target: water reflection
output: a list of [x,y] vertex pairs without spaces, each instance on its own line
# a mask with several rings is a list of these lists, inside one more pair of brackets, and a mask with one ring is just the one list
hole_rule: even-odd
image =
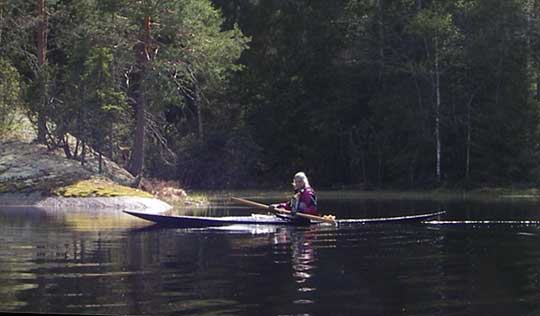
[[34,226],[38,227],[42,226],[47,227],[59,226],[72,231],[89,232],[101,232],[109,230],[124,230],[130,228],[147,226],[149,223],[131,216],[127,216],[120,210],[111,210],[65,209],[47,209],[27,207],[4,207],[0,206],[0,224],[4,226],[19,227],[25,227],[29,228]]
[[[124,215],[92,215],[49,213],[37,210],[5,210],[0,208],[0,310],[31,312],[148,315],[422,315],[534,315],[540,312],[540,227],[533,225],[415,225],[411,224],[291,227],[237,225],[204,229],[140,229],[143,222]],[[501,204],[461,204],[451,200],[445,207],[449,220],[540,219],[539,206],[533,203]],[[386,204],[360,210],[339,209],[339,201],[335,201],[332,208],[340,218],[379,217],[395,214],[402,204]],[[431,208],[426,201],[418,205],[409,205],[402,213]]]
[[[294,280],[298,285],[297,291],[300,293],[305,293],[315,291],[316,289],[315,285],[310,285],[308,281],[316,272],[316,251],[314,245],[314,240],[319,229],[312,227],[306,227],[308,228],[288,229],[280,229],[274,236],[274,244],[279,246],[284,244],[290,246],[290,251],[292,270],[292,276]],[[314,302],[310,299],[303,299],[294,301],[297,303],[305,304]]]

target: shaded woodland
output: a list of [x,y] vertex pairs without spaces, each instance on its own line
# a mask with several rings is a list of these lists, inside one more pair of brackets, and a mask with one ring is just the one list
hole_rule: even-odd
[[[84,162],[86,145],[125,166],[134,175],[178,181],[187,187],[208,189],[268,187],[287,184],[294,172],[303,169],[318,187],[391,188],[468,188],[480,186],[538,185],[540,177],[539,143],[540,55],[540,0],[311,0],[78,0],[1,0],[0,5],[0,136],[14,124],[16,115],[27,115],[36,129],[38,142],[65,149],[66,156]],[[67,145],[69,134],[78,138],[75,150]]]

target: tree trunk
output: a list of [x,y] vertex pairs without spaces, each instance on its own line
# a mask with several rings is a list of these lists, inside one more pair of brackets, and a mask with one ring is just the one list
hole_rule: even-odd
[[[366,167],[366,151],[362,148],[361,151],[360,155],[361,161],[361,166],[363,181],[364,186],[366,186],[366,188],[369,184]],[[364,146],[360,146],[362,147]]]
[[409,184],[411,188],[413,188],[415,183],[415,173],[416,165],[418,154],[418,149],[416,149],[414,153],[413,157],[409,165]]
[[109,134],[109,144],[108,157],[111,161],[113,160],[113,156],[114,140],[114,134],[113,127],[114,129],[114,125],[111,121],[110,125]]
[[466,152],[466,157],[465,176],[466,180],[469,180],[470,176],[470,158],[471,154],[472,124],[471,118],[472,106],[472,102],[474,98],[475,94],[474,92],[471,96],[467,105],[467,131]]
[[47,84],[44,66],[46,62],[47,36],[48,20],[47,22],[46,5],[45,0],[37,0],[37,4],[39,21],[37,28],[37,44],[38,70],[40,81],[40,94],[38,112],[37,110],[38,118],[38,143],[46,143],[46,117],[47,97],[46,86]]
[[471,141],[471,104],[470,101],[467,107],[467,132],[466,153],[466,160],[465,177],[467,181],[469,180],[470,176],[470,161]]
[[526,33],[526,49],[527,47],[526,53],[527,69],[529,69],[531,64],[531,40],[532,22],[532,18],[533,2],[535,1],[528,0],[526,3],[526,19],[527,21],[526,26],[527,24]]
[[536,99],[537,101],[540,100],[540,73],[537,73],[536,84]]
[[194,89],[194,100],[193,100],[195,104],[197,112],[198,126],[198,135],[200,140],[204,140],[204,136],[203,117],[202,111],[200,93],[199,88],[197,83],[196,82]]
[[382,81],[384,72],[385,65],[384,42],[384,35],[383,4],[383,0],[377,0],[378,15],[378,19],[379,51],[379,56],[380,62],[379,60],[380,65],[378,78],[380,83]]
[[66,158],[71,159],[73,158],[73,156],[70,149],[68,135],[66,134],[63,139],[63,149],[66,156]]
[[495,105],[498,106],[499,104],[499,100],[502,92],[501,89],[503,78],[504,77],[503,70],[505,53],[506,38],[510,37],[509,36],[508,31],[506,28],[504,31],[505,35],[502,36],[502,38],[501,42],[499,46],[499,57],[497,65],[496,74],[496,82],[495,101]]
[[86,143],[83,138],[81,146],[82,145],[81,159],[80,162],[81,160],[81,165],[83,165],[84,167],[86,156]]
[[135,44],[135,51],[138,68],[138,79],[136,95],[136,126],[134,138],[134,145],[131,164],[130,171],[134,176],[138,176],[142,173],[144,164],[145,134],[145,127],[146,123],[145,119],[146,103],[144,88],[144,83],[147,65],[151,58],[149,50],[150,42],[150,17],[146,16],[143,23],[144,33],[141,43]]
[[381,188],[383,184],[383,151],[382,144],[378,144],[377,147],[377,174],[378,188]]
[[103,170],[103,156],[100,150],[98,153],[98,173],[101,174],[102,174]]
[[74,151],[74,158],[77,159],[78,157],[78,153],[80,141],[79,138],[80,136],[76,138],[76,143]]
[[441,181],[441,150],[440,127],[440,110],[441,106],[440,85],[439,55],[438,48],[438,39],[439,38],[435,37],[435,47],[434,51],[435,63],[435,82],[436,98],[435,121],[435,126],[436,148],[436,174],[437,182],[440,183]]
[[145,119],[144,115],[146,106],[145,98],[141,87],[140,86],[136,102],[136,123],[135,136],[134,147],[132,153],[132,159],[130,168],[130,172],[135,176],[141,174],[144,162],[144,153],[145,125]]

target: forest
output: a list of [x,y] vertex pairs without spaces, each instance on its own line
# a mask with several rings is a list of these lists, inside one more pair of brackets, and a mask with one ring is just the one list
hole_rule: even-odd
[[[190,189],[237,189],[287,186],[294,172],[305,170],[315,187],[371,189],[464,188],[540,184],[539,134],[540,68],[540,0],[98,0],[0,0],[0,138],[16,129],[21,116],[27,117],[38,132],[36,141],[52,148],[63,148],[67,157],[85,162],[86,146],[126,167],[133,175],[175,181]],[[78,139],[75,150],[67,145],[70,137]]]

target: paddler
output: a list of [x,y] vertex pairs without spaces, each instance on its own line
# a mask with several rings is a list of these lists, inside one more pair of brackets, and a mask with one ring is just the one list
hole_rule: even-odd
[[308,178],[304,172],[299,172],[294,175],[292,184],[294,189],[294,194],[290,201],[281,203],[275,204],[270,205],[270,209],[281,208],[291,211],[292,215],[295,215],[296,212],[318,216],[320,216],[317,207],[317,201],[314,189],[310,185]]

